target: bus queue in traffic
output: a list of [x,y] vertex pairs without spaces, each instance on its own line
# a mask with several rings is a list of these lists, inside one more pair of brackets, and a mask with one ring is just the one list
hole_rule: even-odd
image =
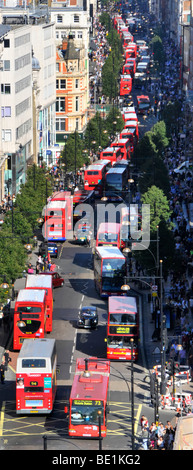
[[[93,255],[94,261],[94,279],[96,291],[100,297],[107,300],[107,326],[106,339],[107,345],[106,360],[93,357],[85,360],[80,357],[77,361],[69,401],[69,406],[65,410],[69,417],[68,435],[74,437],[98,437],[100,432],[102,436],[106,436],[109,392],[110,361],[115,360],[125,361],[137,360],[138,356],[139,330],[139,310],[137,298],[124,293],[122,289],[123,281],[127,275],[127,260],[122,251],[125,246],[121,237],[123,224],[130,224],[130,207],[120,215],[120,223],[109,224],[105,222],[100,225],[97,231],[96,244]],[[52,331],[52,324],[54,315],[53,304],[53,293],[52,276],[31,275],[27,277],[25,289],[20,290],[15,303],[13,349],[20,352],[17,360],[16,383],[16,413],[23,414],[36,413],[49,414],[53,409],[57,386],[56,373],[57,357],[55,340],[45,336]],[[110,146],[100,152],[100,159],[87,167],[84,173],[84,191],[73,195],[66,192],[57,192],[50,200],[45,211],[45,227],[44,235],[47,240],[60,242],[67,240],[67,231],[72,231],[75,217],[80,218],[82,214],[78,212],[78,203],[83,201],[87,203],[101,197],[105,192],[122,195],[124,201],[124,195],[128,189],[128,181],[130,169],[130,159],[139,138],[137,112],[148,112],[148,97],[139,98],[137,110],[126,107],[122,107],[122,115],[125,123],[124,128],[120,134]],[[129,24],[125,24],[121,15],[114,15],[113,24],[122,39],[125,60],[120,81],[120,96],[129,97],[135,78],[135,73],[137,69],[137,59],[141,46],[134,42],[134,38],[129,29]]]

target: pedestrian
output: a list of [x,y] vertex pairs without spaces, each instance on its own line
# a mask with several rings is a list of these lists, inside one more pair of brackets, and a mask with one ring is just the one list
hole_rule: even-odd
[[146,423],[148,426],[148,421],[146,417],[143,415],[142,415],[140,420],[141,428],[142,430],[144,426]]
[[40,270],[40,265],[37,260],[36,265],[36,274],[39,274]]
[[149,431],[147,423],[146,422],[143,426],[142,431],[142,446],[144,450],[148,450],[149,444]]
[[33,267],[31,263],[29,263],[28,268],[28,274],[33,274],[34,272]]
[[157,442],[157,449],[159,450],[163,450],[165,448],[164,445],[164,441],[163,436],[159,436],[161,437],[158,437]]

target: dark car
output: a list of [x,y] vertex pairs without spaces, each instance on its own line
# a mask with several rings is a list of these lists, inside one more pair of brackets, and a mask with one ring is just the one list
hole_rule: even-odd
[[98,317],[97,308],[93,306],[85,306],[84,308],[83,306],[79,314],[77,324],[78,327],[87,328],[96,328],[96,327],[98,324]]
[[52,279],[53,285],[54,288],[58,287],[62,287],[64,284],[64,278],[63,278],[58,274],[60,273],[50,271],[48,272],[44,272],[44,271],[38,274],[42,275],[40,274],[45,275],[52,275]]
[[39,255],[43,256],[44,255],[46,254],[46,250],[48,249],[48,253],[49,253],[51,257],[53,257],[57,258],[58,254],[58,248],[56,243],[52,242],[48,242],[46,248],[46,243],[44,242],[42,242],[39,247]]

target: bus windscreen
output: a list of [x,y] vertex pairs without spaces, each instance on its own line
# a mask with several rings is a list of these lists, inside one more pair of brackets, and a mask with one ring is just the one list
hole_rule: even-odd
[[[71,416],[71,424],[75,425],[86,424],[98,425],[99,419],[99,411],[102,420],[103,422],[103,404],[101,400],[95,401],[97,400],[80,400],[80,402],[85,402],[85,403],[85,404],[75,404],[72,401]],[[90,404],[86,405],[87,402]]]
[[112,324],[116,323],[120,325],[130,324],[131,325],[136,325],[137,323],[137,316],[136,314],[122,313],[111,313],[109,323]]
[[103,242],[109,242],[109,244],[112,240],[114,242],[118,240],[118,234],[109,232],[110,233],[99,233],[98,236],[98,241]]

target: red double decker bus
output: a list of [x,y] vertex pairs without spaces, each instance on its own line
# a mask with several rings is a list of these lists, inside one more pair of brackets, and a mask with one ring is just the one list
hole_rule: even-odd
[[71,437],[84,437],[88,438],[105,437],[107,432],[108,395],[109,380],[110,372],[110,362],[106,360],[102,360],[92,357],[88,359],[78,358],[76,362],[76,367],[69,402],[69,425],[68,432]]
[[137,143],[139,139],[139,135],[138,120],[135,120],[135,117],[132,121],[132,119],[130,119],[126,121],[125,122],[124,130],[127,129],[129,129],[129,131],[132,129],[136,130],[135,131],[136,143]]
[[105,175],[108,170],[111,166],[111,164],[110,160],[101,160],[89,166],[85,169],[84,174],[84,189],[89,191],[94,190],[94,194],[98,196],[102,195],[105,179]]
[[67,232],[73,229],[73,198],[70,192],[65,191],[61,191],[54,194],[52,198],[46,206],[45,211],[45,221],[43,229],[44,238],[49,241],[65,241],[67,237]]
[[123,74],[125,75],[121,75],[120,84],[120,96],[130,95],[132,88],[132,79],[131,75],[129,75]]
[[16,414],[35,414],[39,413],[44,414],[48,414],[52,412],[56,393],[57,385],[56,370],[57,362],[56,343],[55,339],[47,339],[32,339],[24,340],[23,344],[17,359],[16,374]]
[[95,287],[100,296],[105,298],[111,295],[120,295],[123,293],[121,287],[123,284],[123,280],[126,275],[126,259],[120,250],[116,247],[106,247],[96,247],[94,255],[94,273]]
[[96,242],[96,247],[101,246],[115,246],[119,248],[119,250],[121,246],[120,231],[120,223],[103,222],[104,223],[100,223],[97,231]]
[[124,31],[122,37],[123,44],[123,48],[127,48],[129,44],[130,45],[133,41],[133,37],[131,33],[126,31]]
[[129,139],[124,139],[118,138],[118,141],[113,141],[111,144],[112,147],[116,147],[121,149],[122,156],[123,157],[121,158],[126,160],[130,158],[130,143]]
[[129,43],[127,49],[126,47],[125,56],[125,60],[126,60],[131,57],[132,58],[136,58],[137,56],[137,44],[135,43]]
[[108,147],[101,151],[100,156],[100,160],[106,159],[110,160],[111,164],[112,164],[122,159],[122,153],[120,147]]
[[48,276],[43,274],[35,275],[31,274],[27,276],[25,288],[28,289],[44,289],[46,293],[46,317],[45,332],[49,334],[52,330],[53,310],[53,280],[52,276]]
[[21,289],[18,294],[15,304],[14,315],[13,347],[14,350],[20,350],[23,342],[25,338],[43,338],[45,333],[46,317],[47,313],[46,298],[46,291],[43,289]]
[[107,358],[113,360],[111,359],[120,360],[131,360],[131,337],[133,340],[133,360],[137,360],[138,356],[139,323],[139,319],[137,301],[135,297],[121,296],[111,296],[108,300],[108,311],[107,334]]
[[131,66],[133,63],[133,71],[134,75],[136,73],[136,69],[137,65],[136,62],[136,58],[132,57],[130,57],[126,59],[125,65],[127,66],[127,65]]

